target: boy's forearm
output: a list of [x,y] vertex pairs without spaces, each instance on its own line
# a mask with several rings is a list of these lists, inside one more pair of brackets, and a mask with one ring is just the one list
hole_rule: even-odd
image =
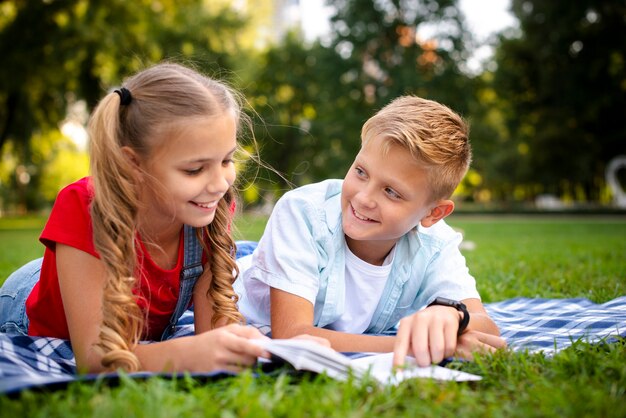
[[395,339],[393,336],[383,336],[360,334],[353,334],[321,328],[310,325],[296,325],[284,330],[272,330],[272,334],[273,338],[291,338],[300,335],[306,334],[321,337],[326,339],[330,342],[333,349],[342,352],[389,352],[393,351]]

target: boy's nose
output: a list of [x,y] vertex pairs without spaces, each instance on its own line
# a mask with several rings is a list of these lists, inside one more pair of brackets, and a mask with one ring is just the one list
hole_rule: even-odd
[[371,208],[375,207],[376,203],[370,191],[366,189],[361,191],[356,195],[357,201],[360,205],[366,208]]

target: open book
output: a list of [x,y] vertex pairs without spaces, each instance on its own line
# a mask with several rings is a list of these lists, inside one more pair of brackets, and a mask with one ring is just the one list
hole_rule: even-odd
[[331,377],[340,380],[346,380],[351,373],[358,380],[368,375],[383,384],[396,385],[405,379],[414,378],[431,378],[439,380],[468,381],[482,380],[480,376],[460,371],[453,370],[438,366],[418,367],[412,357],[408,357],[406,367],[396,371],[392,370],[392,363],[393,353],[388,353],[367,355],[359,358],[351,358],[332,349],[304,339],[275,339],[271,340],[252,340],[273,355],[285,361],[298,370],[303,370],[326,374]]

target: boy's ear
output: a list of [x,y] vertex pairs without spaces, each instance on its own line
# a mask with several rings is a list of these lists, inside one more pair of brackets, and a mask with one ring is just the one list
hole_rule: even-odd
[[420,222],[423,227],[429,227],[435,224],[435,223],[449,215],[454,209],[454,202],[451,200],[439,200],[436,204],[425,217],[422,218]]

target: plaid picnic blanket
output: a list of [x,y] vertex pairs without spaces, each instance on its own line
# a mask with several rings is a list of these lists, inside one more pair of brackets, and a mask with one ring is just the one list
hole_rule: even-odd
[[[626,295],[602,304],[596,304],[584,298],[563,299],[517,298],[484,305],[488,312],[500,328],[502,336],[513,350],[543,351],[548,354],[552,354],[569,346],[575,341],[581,340],[593,343],[601,341],[612,342],[617,336],[626,337]],[[54,338],[11,336],[0,334],[0,393],[9,393],[40,385],[62,384],[76,379],[76,369],[74,356],[69,341]],[[193,311],[187,311],[181,318],[173,337],[179,337],[193,334]]]

